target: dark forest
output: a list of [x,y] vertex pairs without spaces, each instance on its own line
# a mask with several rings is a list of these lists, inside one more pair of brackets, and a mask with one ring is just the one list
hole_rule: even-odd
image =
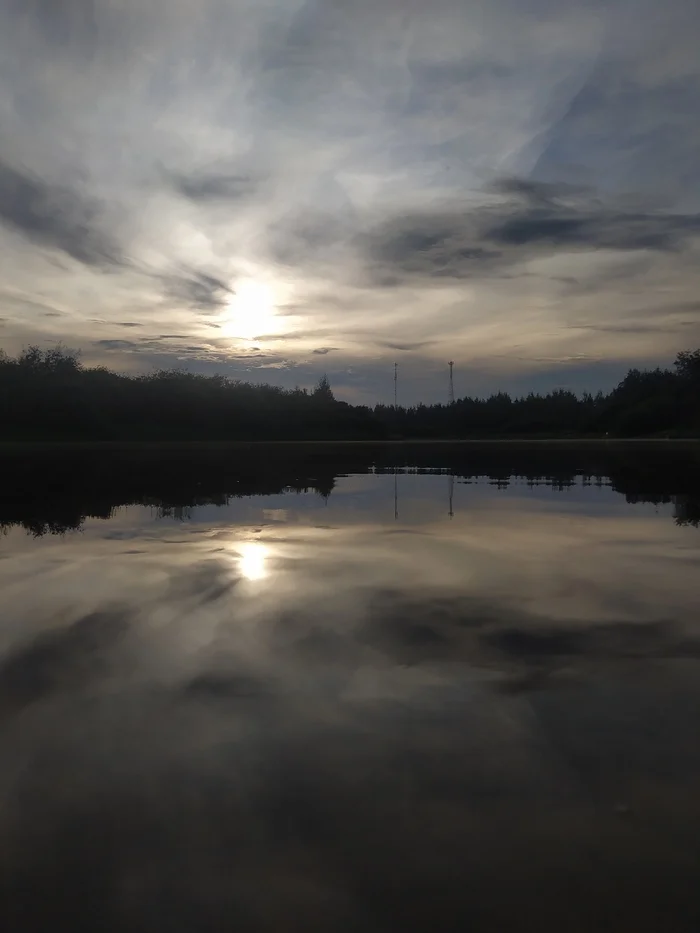
[[32,345],[14,358],[0,351],[0,435],[4,441],[182,441],[335,440],[622,437],[695,437],[700,435],[700,350],[679,352],[672,369],[630,370],[612,392],[580,395],[564,390],[516,397],[500,392],[485,398],[462,397],[451,404],[359,407],[335,399],[329,380],[323,376],[313,391],[251,384],[218,375],[207,376],[178,370],[164,370],[134,377],[82,365],[78,354],[59,346],[44,350]]

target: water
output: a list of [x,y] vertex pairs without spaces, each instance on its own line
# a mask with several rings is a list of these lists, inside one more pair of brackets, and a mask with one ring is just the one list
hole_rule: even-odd
[[698,930],[700,850],[700,682],[698,449],[692,446],[455,446],[319,448],[308,446],[218,450],[16,452],[5,456],[5,488],[0,496],[2,624],[0,628],[0,780],[3,898],[7,930],[193,931],[620,930]]

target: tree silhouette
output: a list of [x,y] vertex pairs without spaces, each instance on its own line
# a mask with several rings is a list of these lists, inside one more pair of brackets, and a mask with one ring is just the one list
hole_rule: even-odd
[[631,370],[608,395],[584,393],[581,397],[567,390],[515,397],[501,391],[487,398],[461,398],[450,404],[403,406],[376,405],[373,409],[336,400],[327,375],[322,375],[313,391],[247,384],[219,374],[209,376],[178,370],[166,370],[133,377],[82,365],[77,352],[58,346],[45,350],[32,345],[14,358],[0,351],[0,435],[6,440],[145,440],[325,440],[401,438],[470,438],[618,436],[700,436],[700,350],[679,352],[673,369]]
[[693,351],[681,351],[677,356],[674,365],[679,376],[684,379],[700,385],[700,348]]
[[322,402],[331,403],[335,402],[335,398],[331,388],[329,380],[326,374],[323,374],[319,379],[316,385],[312,396],[317,400]]

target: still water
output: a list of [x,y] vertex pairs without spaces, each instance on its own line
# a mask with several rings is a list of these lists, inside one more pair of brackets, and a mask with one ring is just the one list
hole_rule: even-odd
[[0,653],[0,803],[4,929],[15,931],[283,931],[534,930],[687,931],[700,929],[700,545],[697,449],[401,448],[335,451],[276,449],[211,454],[118,452],[10,458],[11,486],[0,496]]

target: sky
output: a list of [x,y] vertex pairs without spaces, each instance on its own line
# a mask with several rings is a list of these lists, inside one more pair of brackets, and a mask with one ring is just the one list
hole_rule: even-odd
[[78,347],[85,363],[128,372],[174,367],[287,386],[311,386],[325,371],[338,397],[362,404],[393,400],[394,362],[398,363],[400,402],[447,400],[449,359],[454,361],[456,394],[611,388],[631,366],[669,365],[679,350],[700,346],[700,9],[694,0],[271,0],[5,0],[0,12],[0,345],[11,354],[30,344]]

